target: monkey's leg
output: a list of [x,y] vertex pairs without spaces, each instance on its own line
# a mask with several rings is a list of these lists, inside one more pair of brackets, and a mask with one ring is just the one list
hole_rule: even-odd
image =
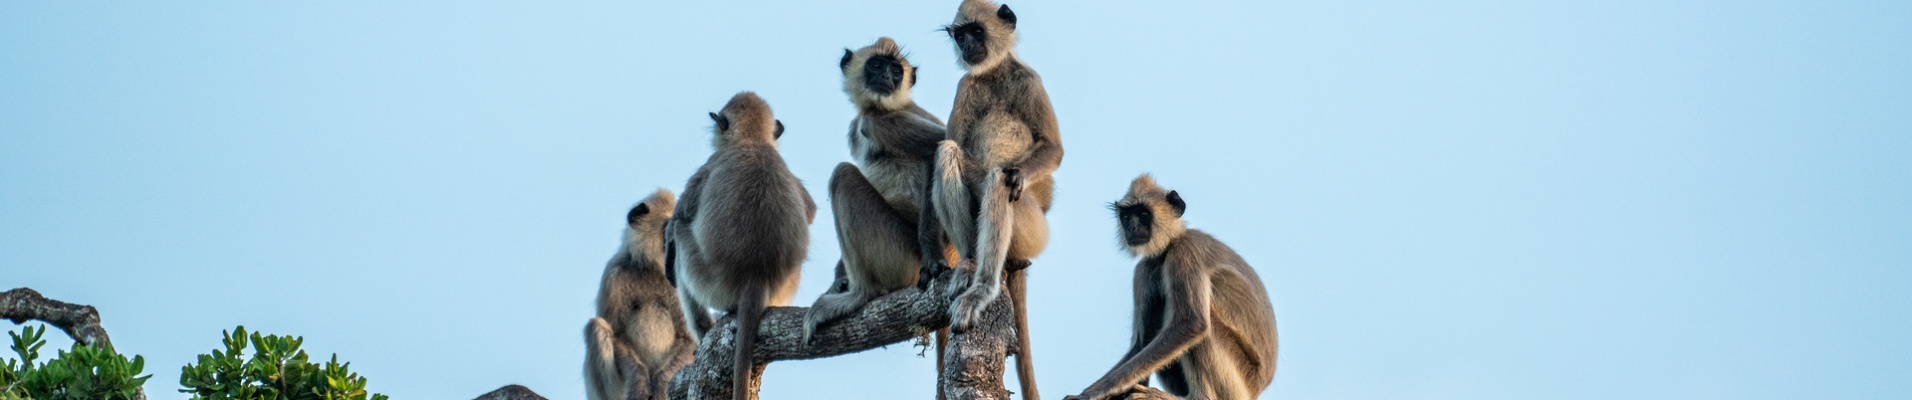
[[637,356],[634,349],[619,342],[609,322],[601,318],[593,318],[586,326],[587,355],[586,366],[587,391],[590,400],[615,400],[638,399],[649,397],[650,389],[650,370]]
[[620,374],[626,378],[623,385],[624,400],[647,400],[650,396],[651,389],[650,370],[637,356],[634,350],[628,346],[618,345],[618,364],[620,368]]
[[946,237],[956,247],[963,258],[974,258],[976,231],[973,197],[965,177],[967,166],[965,157],[960,146],[954,141],[945,140],[940,143],[936,154],[934,175],[930,181],[932,193],[930,198]]
[[852,163],[840,163],[836,168],[829,185],[844,270],[849,290],[823,294],[805,314],[804,341],[808,343],[817,326],[838,319],[855,312],[870,300],[882,294],[916,284],[920,274],[917,263],[921,260],[916,226],[891,206],[882,195]]
[[587,350],[585,372],[587,395],[589,400],[602,400],[623,399],[625,393],[618,389],[624,387],[622,377],[618,375],[617,356],[614,331],[607,321],[602,318],[592,318],[587,324],[584,332]]
[[[1008,194],[997,185],[985,185],[981,188],[982,200],[976,224],[977,228],[976,269],[969,287],[952,305],[951,330],[956,333],[964,332],[976,321],[980,319],[982,311],[999,296],[1002,289],[1003,268],[1014,231],[1015,205],[1008,200]],[[983,182],[1000,182],[1002,178],[1001,169],[991,169]]]
[[740,400],[756,398],[749,390],[752,378],[751,373],[754,366],[754,354],[760,326],[767,302],[765,288],[755,285],[746,285],[737,308],[735,323],[737,331],[736,351],[733,375],[733,398]]
[[679,304],[686,318],[687,326],[695,339],[701,342],[711,328],[715,325],[706,306],[697,301],[687,285],[679,283],[678,290]]

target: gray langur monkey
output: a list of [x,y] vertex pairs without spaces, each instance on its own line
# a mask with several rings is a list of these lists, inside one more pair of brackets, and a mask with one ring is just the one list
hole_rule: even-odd
[[597,300],[597,316],[588,323],[585,332],[587,353],[584,375],[590,400],[665,399],[669,381],[677,371],[693,361],[696,344],[679,309],[680,305],[675,290],[665,276],[665,222],[672,217],[675,200],[671,191],[660,189],[628,210],[621,246],[605,267]]
[[1061,164],[1063,153],[1056,117],[1037,73],[1021,61],[1015,52],[1017,17],[1009,7],[986,0],[964,0],[953,23],[945,27],[967,72],[959,83],[953,111],[949,114],[949,139],[939,144],[932,186],[934,207],[948,239],[975,265],[971,279],[952,303],[951,331],[963,332],[981,317],[983,310],[1000,295],[1006,272],[1017,331],[1017,369],[1024,399],[1037,399],[1026,312],[1025,267],[1045,249],[1048,239],[1046,215],[1053,200],[1054,182],[1051,176]]
[[947,136],[943,122],[910,99],[916,71],[893,39],[884,36],[869,46],[853,51],[846,48],[840,62],[844,91],[857,108],[858,115],[850,124],[848,139],[855,164],[846,162],[838,164],[828,185],[843,258],[839,265],[848,286],[823,294],[807,312],[804,326],[804,339],[807,343],[818,326],[847,316],[878,296],[914,285],[931,276],[936,256],[947,256],[939,231],[919,230],[927,191],[930,160],[934,157],[937,144]]
[[[808,228],[816,213],[814,201],[779,154],[776,141],[784,131],[783,123],[775,119],[768,104],[752,92],[739,92],[719,112],[709,114],[715,125],[713,141],[714,153],[689,179],[668,228],[672,260],[687,319],[708,318],[707,308],[721,309],[733,316],[737,332],[733,395],[740,399],[753,397],[748,391],[760,321],[767,307],[787,305],[796,292],[809,241]],[[700,326],[697,335],[704,338],[708,326]]]
[[1119,220],[1118,238],[1126,252],[1142,260],[1135,266],[1133,338],[1130,348],[1113,369],[1073,399],[1099,400],[1125,394],[1147,384],[1148,374],[1155,373],[1168,393],[1190,399],[1215,400],[1253,399],[1272,382],[1276,368],[1278,340],[1274,315],[1269,297],[1256,271],[1228,246],[1204,232],[1186,228],[1182,219],[1187,205],[1176,191],[1164,190],[1146,173],[1133,180],[1125,197],[1111,205]]

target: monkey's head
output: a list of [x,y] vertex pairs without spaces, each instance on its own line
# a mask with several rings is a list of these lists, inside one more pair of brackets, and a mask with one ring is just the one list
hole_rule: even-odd
[[722,148],[729,144],[747,141],[759,141],[773,145],[785,130],[783,124],[773,116],[770,106],[753,92],[745,91],[737,94],[718,112],[708,114],[714,123],[713,147]]
[[986,72],[1001,64],[1012,52],[1017,39],[1016,32],[1017,17],[1008,5],[999,5],[989,0],[965,0],[959,8],[959,12],[952,23],[944,28],[954,42],[960,64],[974,73]]
[[631,257],[635,258],[651,256],[659,257],[656,261],[662,263],[665,223],[672,217],[675,204],[675,196],[670,190],[660,188],[640,201],[627,212],[626,225],[623,238]]
[[839,65],[843,75],[845,92],[857,106],[890,110],[902,109],[911,103],[910,89],[914,85],[916,68],[911,65],[896,43],[891,38],[881,37],[873,44],[854,51],[846,48]]
[[1123,248],[1134,257],[1153,257],[1165,251],[1168,245],[1183,234],[1186,228],[1181,218],[1187,207],[1177,192],[1160,187],[1149,174],[1142,174],[1133,180],[1128,191],[1123,198],[1110,205],[1118,220],[1118,238]]

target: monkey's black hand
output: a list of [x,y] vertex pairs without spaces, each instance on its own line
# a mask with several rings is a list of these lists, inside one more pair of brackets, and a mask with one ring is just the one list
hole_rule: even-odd
[[1003,175],[1003,183],[1008,192],[1008,198],[1010,202],[1018,201],[1022,193],[1024,186],[1024,180],[1019,168],[1006,168],[1002,171]]

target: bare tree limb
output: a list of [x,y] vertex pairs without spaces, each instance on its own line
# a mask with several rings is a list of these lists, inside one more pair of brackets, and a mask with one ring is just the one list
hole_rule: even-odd
[[[23,324],[29,320],[43,321],[60,329],[79,344],[103,348],[112,348],[110,338],[102,327],[97,309],[91,306],[68,303],[47,298],[36,291],[25,287],[0,292],[0,317],[17,324]],[[146,399],[143,388],[136,388],[135,399]]]
[[[753,378],[760,377],[767,363],[775,361],[813,359],[858,352],[902,342],[947,327],[949,319],[950,290],[958,273],[940,274],[926,289],[909,288],[879,297],[854,314],[818,328],[809,344],[801,343],[805,307],[773,307],[765,313],[754,358],[757,362],[751,373]],[[1013,343],[1013,326],[1008,313],[1010,309],[1005,296],[990,306],[986,319],[973,331],[951,338],[948,352],[957,356],[946,359],[951,369],[944,378],[956,377],[965,381],[948,382],[946,386],[952,400],[1008,398],[1002,383],[1003,359],[1008,343]],[[700,344],[695,362],[679,371],[671,382],[670,398],[680,400],[731,399],[735,328],[732,318],[719,319]],[[754,398],[758,388],[753,386],[744,398]]]
[[110,347],[111,343],[106,331],[102,328],[97,310],[92,306],[73,304],[47,298],[29,288],[22,287],[0,293],[0,318],[5,318],[16,324],[22,324],[30,320],[44,321],[60,329],[79,343],[98,347]]
[[1004,383],[1005,357],[1015,346],[1017,340],[1013,316],[1013,309],[1006,291],[996,301],[985,308],[982,319],[977,321],[967,332],[953,333],[947,346],[941,380],[945,398],[953,400],[1007,400],[1011,396]]

